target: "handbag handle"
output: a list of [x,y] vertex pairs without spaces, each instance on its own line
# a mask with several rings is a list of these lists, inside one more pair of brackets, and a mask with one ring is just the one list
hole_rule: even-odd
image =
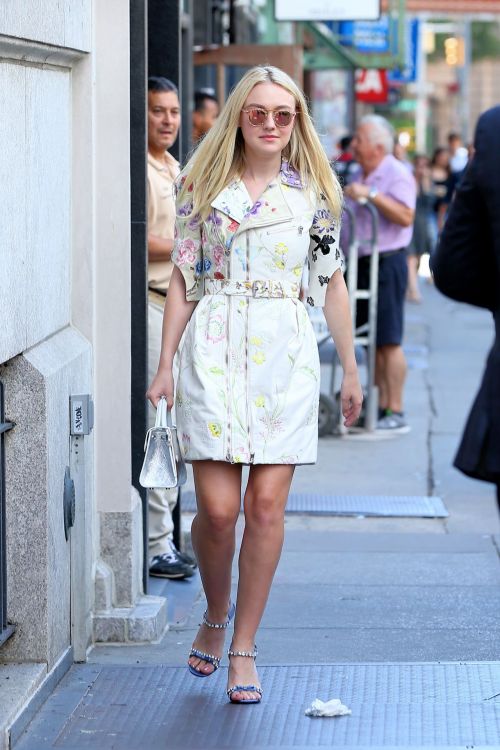
[[159,400],[157,407],[155,425],[156,428],[161,427],[163,428],[168,427],[173,427],[172,416],[171,411],[167,407],[167,401],[164,395]]

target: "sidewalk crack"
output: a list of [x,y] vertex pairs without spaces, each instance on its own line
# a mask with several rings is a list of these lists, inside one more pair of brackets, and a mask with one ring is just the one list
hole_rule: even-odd
[[[434,431],[434,422],[438,415],[438,411],[434,394],[434,390],[429,375],[429,370],[423,370],[423,378],[427,393],[430,414],[429,418],[426,443],[427,451],[427,493],[429,497],[433,496],[436,489],[436,485],[433,456],[433,447],[432,443]],[[426,335],[428,346],[430,336],[429,328],[426,325]]]

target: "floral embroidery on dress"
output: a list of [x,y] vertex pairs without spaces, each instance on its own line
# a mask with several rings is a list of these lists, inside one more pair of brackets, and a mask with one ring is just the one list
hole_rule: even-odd
[[317,251],[320,250],[323,255],[329,254],[331,245],[335,244],[336,240],[334,235],[336,228],[336,223],[329,210],[323,208],[318,209],[313,219],[311,237],[317,245],[312,249],[313,259],[317,259]]
[[225,251],[223,245],[215,245],[212,249],[212,255],[216,268],[219,272],[221,270],[225,261]]
[[316,459],[317,435],[317,403],[319,391],[319,361],[316,342],[305,307],[298,299],[301,278],[306,261],[310,268],[307,303],[323,306],[329,280],[343,263],[338,241],[338,223],[331,214],[326,201],[304,186],[297,172],[284,161],[280,179],[273,181],[253,205],[241,180],[235,180],[214,199],[209,216],[202,221],[192,215],[192,202],[177,202],[176,238],[172,258],[181,271],[186,285],[186,299],[197,303],[187,327],[179,359],[179,376],[176,383],[176,414],[182,452],[187,461],[210,459],[237,463],[278,464],[313,463]]
[[263,205],[264,204],[260,201],[256,201],[251,208],[247,212],[245,216],[245,218],[249,217],[250,216],[257,216],[259,212]]
[[234,247],[234,253],[236,256],[240,264],[243,271],[246,272],[247,268],[246,252],[245,251],[242,247],[238,246]]
[[212,209],[207,219],[207,221],[215,225],[216,226],[221,226],[222,224],[222,218],[217,214],[215,209]]
[[201,222],[200,217],[198,214],[190,218],[190,219],[188,223],[188,229],[193,232],[195,232],[199,230]]
[[288,248],[286,244],[281,242],[274,245],[274,263],[276,267],[280,270],[284,270],[286,266],[286,259],[288,252]]
[[302,188],[303,184],[299,174],[296,170],[291,167],[287,161],[283,161],[281,167],[281,178],[284,183],[289,186],[300,188]]
[[[207,339],[213,343],[217,343],[224,340],[225,336],[225,321],[222,314],[210,316],[209,324],[206,333]],[[215,374],[223,374],[223,371],[217,368],[211,367],[210,371]]]
[[198,249],[200,248],[200,243],[190,238],[185,238],[177,241],[176,248],[176,261],[178,265],[191,265],[195,263]]
[[265,354],[263,351],[259,350],[252,355],[252,360],[258,365],[263,365],[266,360]]
[[213,438],[218,438],[221,436],[222,432],[222,428],[220,424],[216,422],[209,422],[208,425],[208,429]]

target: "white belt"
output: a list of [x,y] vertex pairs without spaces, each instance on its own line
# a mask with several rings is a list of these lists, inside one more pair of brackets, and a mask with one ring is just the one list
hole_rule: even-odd
[[269,280],[240,281],[236,280],[218,280],[218,279],[204,278],[204,293],[210,295],[215,295],[219,294],[243,296],[257,298],[288,298],[286,297],[298,298],[300,291],[300,283],[296,282]]

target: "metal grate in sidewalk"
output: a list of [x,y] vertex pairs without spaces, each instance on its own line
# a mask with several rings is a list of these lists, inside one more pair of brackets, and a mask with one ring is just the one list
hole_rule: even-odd
[[[156,666],[125,667],[115,666],[94,668],[94,675],[82,676],[83,667],[74,667],[44,706],[13,750],[86,750],[91,748],[97,750],[203,750],[218,749],[244,750],[301,749],[317,747],[341,747],[345,750],[404,748],[498,748],[500,744],[500,662],[476,663],[427,663],[266,666],[259,669],[265,693],[262,704],[255,706],[229,705],[225,697],[226,670],[222,669],[212,678],[200,680],[192,677],[185,668]],[[304,715],[305,709],[316,696],[325,700],[338,696],[352,711],[352,715],[333,719],[311,719]]]
[[[288,513],[352,516],[407,517],[436,518],[448,517],[448,513],[442,500],[438,497],[414,496],[377,496],[365,495],[353,496],[306,493],[290,493],[286,509]],[[182,509],[188,511],[196,511],[195,492],[189,491],[182,494]]]

